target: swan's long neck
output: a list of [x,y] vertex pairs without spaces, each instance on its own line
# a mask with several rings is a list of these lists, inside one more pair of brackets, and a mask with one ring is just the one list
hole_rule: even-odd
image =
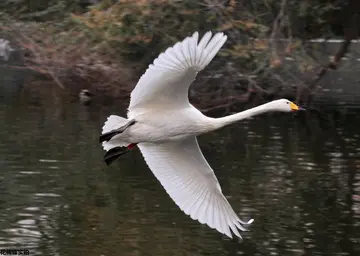
[[212,121],[215,127],[215,129],[218,129],[238,121],[257,115],[267,112],[273,111],[274,109],[272,108],[270,103],[266,103],[266,104],[261,105],[241,112],[231,115],[219,118],[213,118]]

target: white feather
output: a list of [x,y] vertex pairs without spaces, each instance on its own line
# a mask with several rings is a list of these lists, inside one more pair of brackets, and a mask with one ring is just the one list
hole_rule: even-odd
[[[110,115],[102,128],[102,134],[109,132],[112,130],[119,128],[127,123],[128,121],[127,119],[116,115]],[[111,140],[106,142],[102,142],[103,149],[107,151],[115,147],[125,147],[129,144],[127,142],[123,141],[119,138],[121,136],[114,136]]]
[[135,88],[132,92],[129,108],[129,113],[150,107],[153,109],[161,109],[165,106],[168,108],[178,108],[188,106],[188,88],[195,78],[198,72],[202,70],[207,66],[217,53],[225,42],[227,38],[223,33],[217,33],[211,40],[211,32],[207,32],[198,45],[198,34],[196,31],[192,36],[186,38],[181,42],[176,43],[174,46],[169,48],[157,58],[153,62],[139,80]]
[[[196,137],[190,137],[180,141],[168,142],[160,144],[148,143],[142,143],[138,144],[144,158],[149,167],[173,200],[183,211],[193,219],[206,224],[224,234],[232,238],[229,226],[237,236],[241,237],[236,227],[242,230],[246,230],[242,226],[238,217],[231,207],[227,200],[223,195],[217,179],[213,171],[203,156],[197,142]],[[215,216],[218,222],[213,221]]]

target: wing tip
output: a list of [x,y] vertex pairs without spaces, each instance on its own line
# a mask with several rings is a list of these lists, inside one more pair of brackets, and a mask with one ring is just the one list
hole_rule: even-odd
[[249,225],[253,223],[254,221],[254,219],[252,218],[245,224],[248,225]]

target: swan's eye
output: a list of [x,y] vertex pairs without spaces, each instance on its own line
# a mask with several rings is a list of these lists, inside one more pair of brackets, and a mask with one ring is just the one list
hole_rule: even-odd
[[289,102],[286,102],[286,104],[289,104]]

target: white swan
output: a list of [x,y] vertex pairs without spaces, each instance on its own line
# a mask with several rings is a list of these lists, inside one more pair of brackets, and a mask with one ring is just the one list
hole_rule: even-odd
[[211,227],[232,238],[231,230],[236,236],[241,237],[238,230],[247,230],[242,226],[252,223],[253,219],[246,222],[240,220],[222,193],[219,183],[213,171],[205,159],[198,145],[196,137],[201,134],[212,131],[246,118],[270,111],[280,111],[287,112],[301,110],[298,106],[285,99],[276,100],[266,104],[232,115],[220,118],[211,118],[204,115],[188,102],[188,89],[198,72],[206,67],[224,44],[227,38],[223,33],[218,33],[213,36],[211,32],[207,32],[198,43],[198,32],[195,32],[192,37],[188,37],[159,55],[141,77],[131,95],[127,119],[113,115],[109,116],[103,127],[100,141],[107,152],[103,158],[108,165],[137,144],[147,164],[166,191],[179,207],[183,211],[192,218]]

